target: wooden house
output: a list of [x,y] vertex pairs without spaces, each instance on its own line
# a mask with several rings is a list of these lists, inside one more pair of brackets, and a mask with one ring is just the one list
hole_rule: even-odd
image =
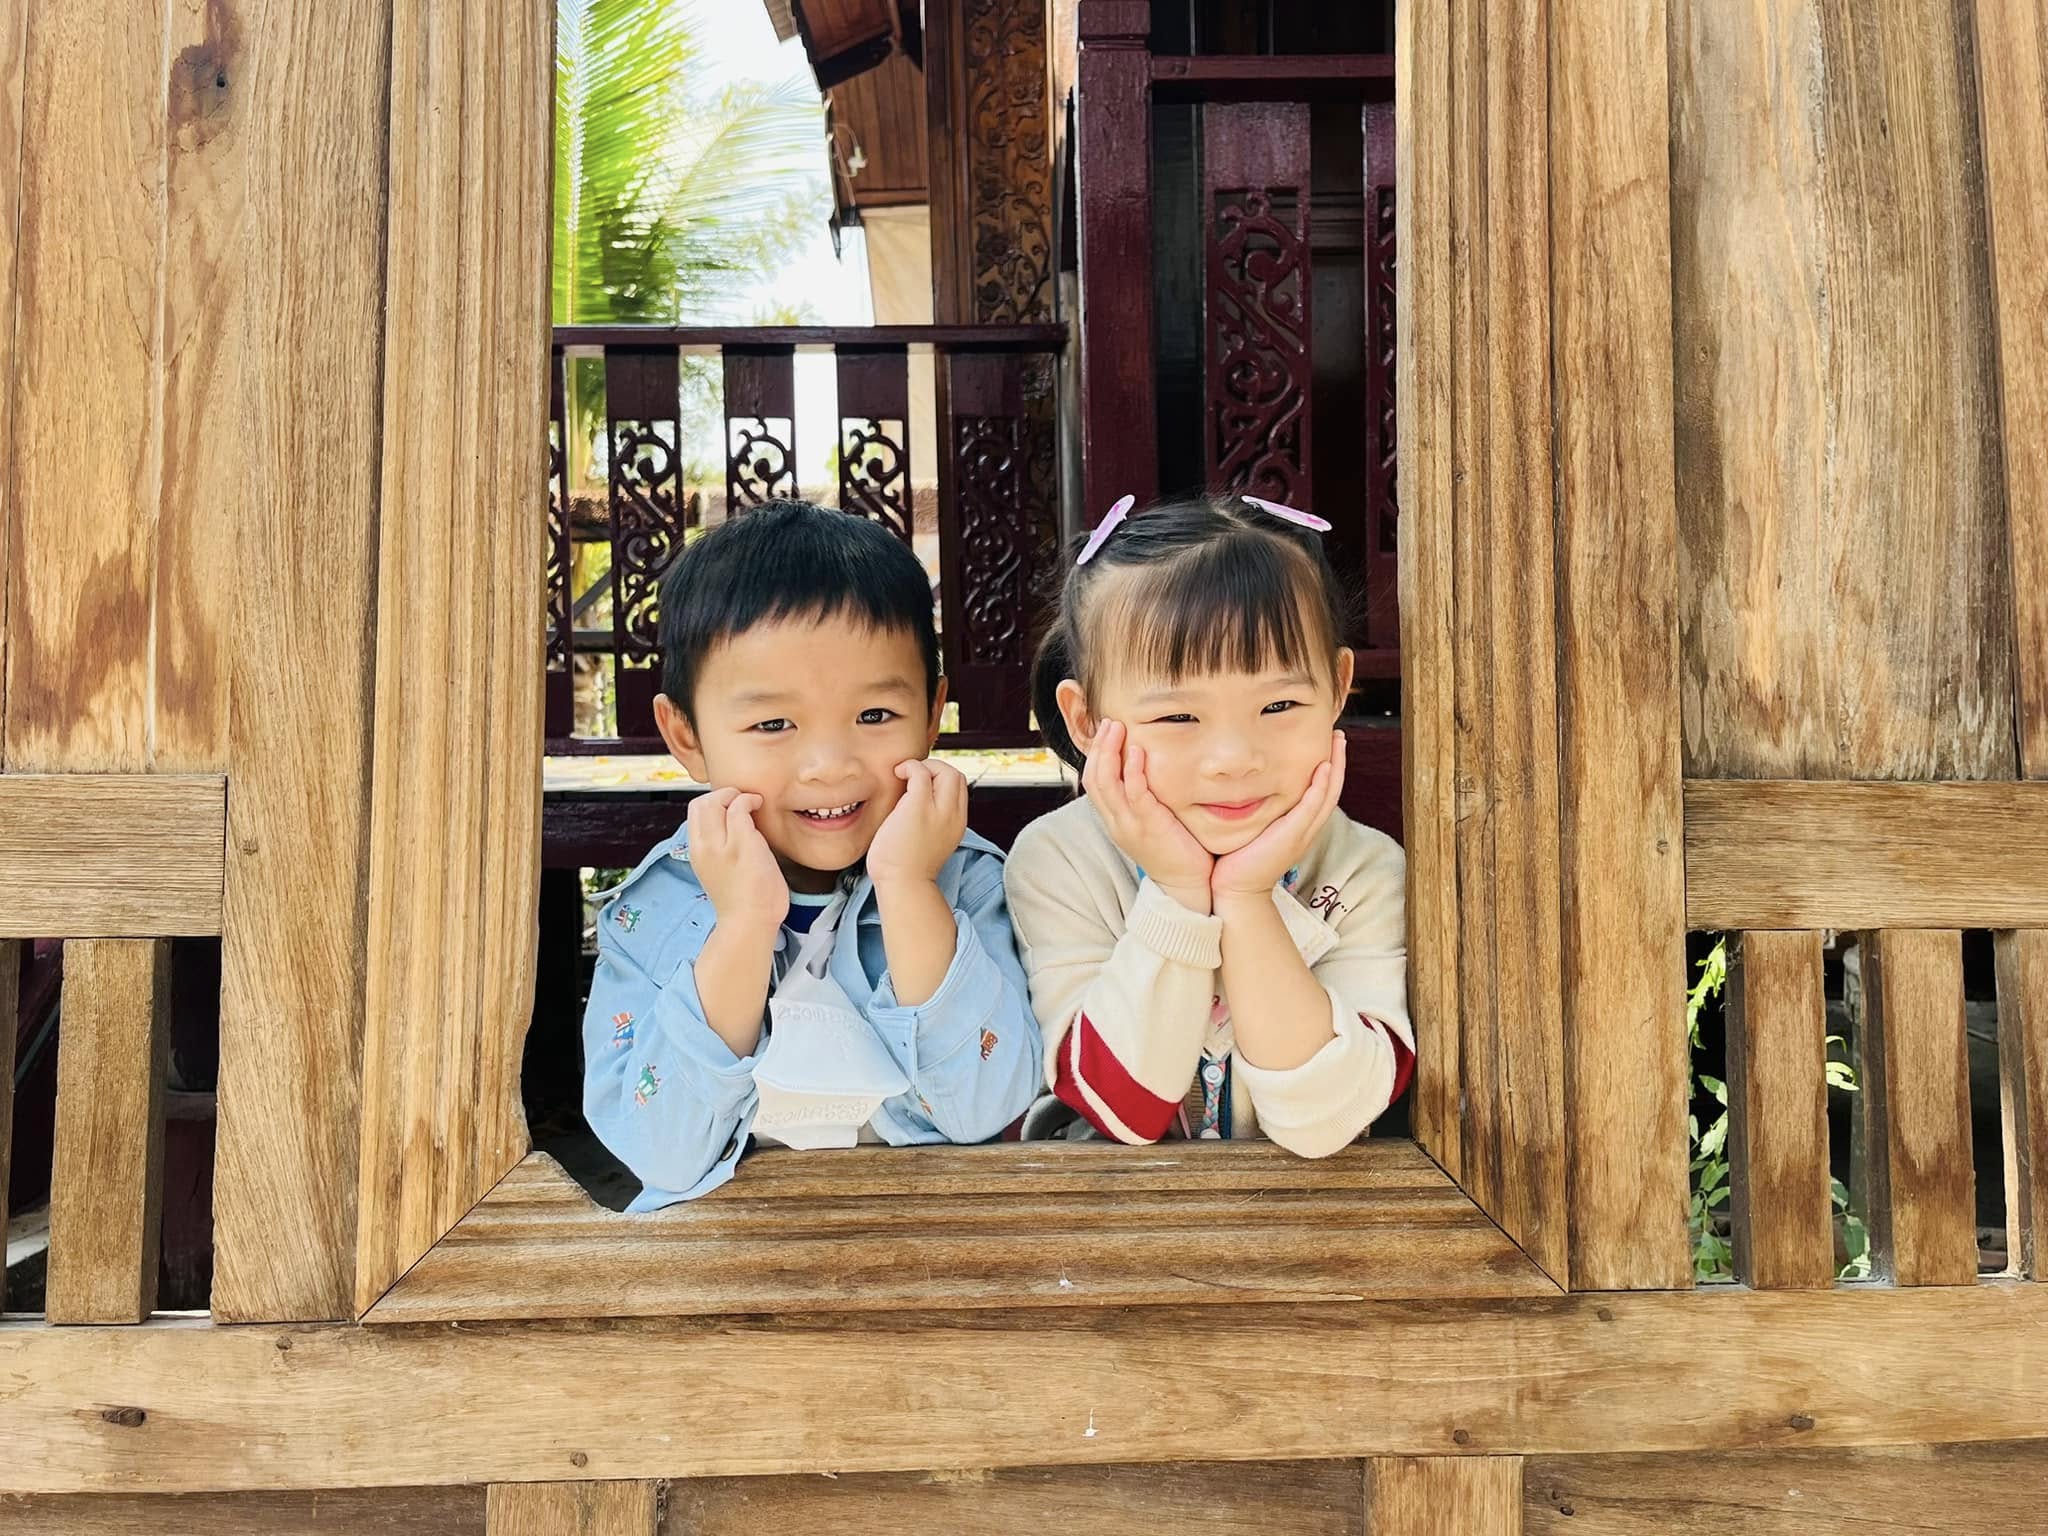
[[[1214,0],[932,0],[924,7],[787,0],[844,122],[922,78],[925,178],[896,162],[892,206],[928,208],[932,315],[854,334],[555,334],[547,310],[552,32],[548,0],[102,3],[15,0],[0,30],[0,1158],[8,1147],[19,1007],[43,1012],[64,939],[43,1303],[0,1320],[0,1530],[583,1532],[1237,1528],[1415,1533],[2041,1529],[2048,1431],[2048,475],[2048,18],[2034,0],[1405,0],[1380,8]],[[637,580],[686,512],[658,449],[684,347],[718,350],[732,502],[773,487],[795,346],[831,347],[845,424],[905,423],[911,359],[931,358],[942,616],[965,742],[1017,741],[1037,576],[1111,498],[1208,480],[1281,486],[1329,515],[1362,599],[1359,814],[1398,825],[1409,854],[1410,982],[1420,1050],[1410,1129],[1304,1163],[1262,1144],[991,1147],[760,1156],[728,1190],[653,1217],[604,1211],[531,1144],[519,1097],[547,848],[542,763],[581,640],[545,565],[571,531],[540,490],[564,422],[557,349],[605,353],[608,532],[622,558],[608,639],[626,738],[651,656]],[[1728,1031],[1736,1284],[1695,1287],[1688,1232],[1687,936],[1713,931],[1734,947]],[[157,1309],[166,1168],[182,1133],[166,1088],[181,984],[217,992],[206,1310]],[[1821,936],[1861,934],[1863,1115],[1874,1276],[1839,1283],[1830,1227]],[[1994,934],[2009,1270],[1979,1275],[1963,1018],[1963,934]],[[844,499],[886,518],[896,490],[847,453]],[[218,938],[218,981],[174,975],[173,940]]]

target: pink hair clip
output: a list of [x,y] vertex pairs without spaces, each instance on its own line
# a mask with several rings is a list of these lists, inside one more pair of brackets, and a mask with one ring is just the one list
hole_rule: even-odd
[[1118,500],[1090,535],[1076,560],[1076,566],[1085,565],[1098,551],[1135,505],[1135,496],[1127,494]]
[[1333,524],[1322,518],[1255,495],[1241,494],[1241,500],[1276,518],[1321,533],[1330,531]]

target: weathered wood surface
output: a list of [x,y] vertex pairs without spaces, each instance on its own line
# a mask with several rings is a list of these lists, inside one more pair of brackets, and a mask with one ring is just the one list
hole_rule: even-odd
[[1557,1289],[1412,1143],[1370,1142],[1310,1164],[1268,1147],[1249,1159],[1223,1143],[1137,1150],[1095,1144],[858,1150],[836,1156],[756,1154],[735,1183],[709,1197],[653,1215],[620,1215],[595,1206],[551,1158],[534,1154],[512,1172],[365,1315],[372,1322],[888,1309],[1328,1301],[1405,1296],[1553,1295]]
[[0,1325],[0,1492],[166,1491],[239,1486],[295,1488],[577,1478],[627,1478],[1199,1459],[1226,1444],[1235,1459],[1711,1450],[2048,1438],[2048,1287],[2011,1283],[1952,1288],[1584,1295],[1539,1301],[1343,1303],[1302,1307],[1087,1309],[545,1326],[220,1328],[166,1323],[109,1331]]
[[87,940],[66,944],[51,1194],[46,1316],[53,1323],[132,1323],[146,1319],[156,1304],[165,1080],[169,1049],[170,945],[164,940]]
[[1367,1536],[1432,1536],[1455,1531],[1461,1536],[1519,1536],[1523,1529],[1523,1465],[1520,1458],[1475,1456],[1375,1459],[1367,1465]]
[[1550,80],[1552,340],[1556,432],[1563,945],[1571,1284],[1586,1289],[1690,1285],[1692,1270],[1685,1224],[1687,1055],[1683,1030],[1684,928],[1677,638],[1678,565],[1673,497],[1669,136],[1665,0],[1622,6],[1554,6],[1551,11]]
[[2017,1441],[1966,1445],[1940,1444],[1825,1451],[1779,1450],[1751,1453],[1531,1458],[1525,1465],[1525,1530],[1532,1536],[1664,1536],[1676,1532],[1742,1532],[1746,1536],[1819,1536],[1820,1532],[1886,1536],[2015,1536],[2043,1528],[2042,1489],[2048,1482],[2048,1441]]
[[[12,425],[14,402],[18,212],[23,140],[23,93],[26,61],[28,5],[14,5],[0,23],[0,209],[9,210],[0,219],[0,484],[12,502]],[[10,506],[0,506],[0,766],[5,764],[5,739],[11,532],[13,520]]]
[[975,1468],[914,1473],[684,1480],[667,1485],[661,1536],[785,1536],[796,1531],[912,1532],[925,1536],[982,1536],[986,1533],[1038,1531],[1071,1536],[1126,1536],[1140,1530],[1169,1530],[1207,1536],[1364,1536],[1363,1473],[1355,1459],[1293,1462],[1167,1463],[1093,1467]]
[[1567,1277],[1563,1020],[1560,1001],[1556,652],[1554,621],[1549,287],[1548,35],[1542,10],[1500,0],[1468,0],[1451,8],[1451,249],[1459,254],[1451,294],[1452,367],[1454,755],[1461,1183],[1553,1278]]
[[1873,1272],[1900,1285],[1971,1285],[1977,1277],[1975,1190],[1964,1016],[1961,936],[1958,931],[1891,929],[1863,934],[1864,1020],[1860,1043],[1863,1069],[1858,1100],[1867,1128],[1870,1250]]
[[0,937],[142,937],[208,935],[221,933],[225,783],[219,776],[81,773],[0,775]]
[[172,1494],[0,1495],[0,1533],[40,1536],[130,1536],[142,1530],[165,1536],[485,1536],[485,1489],[457,1486]]
[[650,1481],[590,1481],[495,1484],[488,1491],[486,1536],[655,1536],[657,1512],[657,1485]]
[[1694,929],[2048,926],[2048,790],[2036,783],[1857,784],[1783,781],[1750,782],[1691,780],[1685,786],[1686,918]]
[[18,984],[24,945],[18,941],[0,938],[0,1313],[6,1309],[6,1269],[4,1254],[8,1225],[16,1037],[18,1026]]
[[[1949,0],[1671,0],[1671,222],[1685,767],[1699,777],[1967,779],[2009,777],[2014,768],[2012,638],[1984,198],[1968,11]],[[2039,28],[2034,6],[2000,5],[2015,29]],[[2013,114],[2031,117],[2033,143],[2041,139],[2039,94]]]
[[1396,73],[1396,209],[1396,403],[1402,507],[1397,526],[1403,698],[1403,840],[1410,872],[1407,914],[1410,1008],[1417,1027],[1418,1060],[1411,1098],[1415,1137],[1455,1179],[1462,1176],[1456,825],[1455,655],[1453,649],[1452,296],[1457,268],[1451,243],[1452,165],[1449,9],[1439,4],[1399,0],[1395,33],[1398,62]]
[[1983,138],[1983,157],[2002,424],[2020,772],[2030,778],[2048,778],[2048,261],[2048,119],[2048,27],[2039,8],[2002,0],[1974,0],[1977,114]]
[[407,1],[393,25],[381,498],[380,540],[367,981],[355,1308],[365,1310],[516,1162],[527,1146],[518,1088],[521,1040],[532,1002],[539,859],[542,633],[533,619],[533,573],[542,568],[542,519],[479,514],[479,508],[531,507],[545,461],[548,227],[553,30],[547,0],[527,0],[484,18],[461,7],[421,7]]
[[[235,308],[221,323],[249,340],[219,362],[225,372],[209,420],[234,443],[243,561],[236,569],[228,759],[230,779],[216,1169],[214,1315],[232,1321],[347,1317],[353,1298],[364,977],[366,863],[378,479],[390,0],[258,9],[240,2],[208,5],[215,86],[206,121],[233,158],[207,190],[236,215],[234,247],[222,259]],[[424,423],[442,420],[446,400],[410,407]],[[413,509],[388,503],[401,522]]]
[[1819,931],[1745,932],[1735,949],[1726,987],[1727,1084],[1730,1115],[1729,1150],[1734,1259],[1736,1278],[1758,1289],[1830,1286],[1835,1278],[1827,1116],[1825,999]]
[[2010,1252],[2024,1274],[2044,1280],[2044,1259],[2048,1259],[2048,931],[2036,929],[2002,933],[1996,936],[1997,993],[2002,1115]]

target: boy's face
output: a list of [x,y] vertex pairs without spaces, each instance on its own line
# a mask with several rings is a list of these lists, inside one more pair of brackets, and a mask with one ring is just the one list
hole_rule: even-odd
[[796,889],[828,889],[839,872],[860,861],[905,788],[895,771],[901,762],[927,757],[938,734],[945,686],[928,706],[923,654],[910,631],[873,629],[843,614],[826,618],[798,617],[760,625],[717,644],[698,669],[692,722],[665,696],[656,701],[657,723],[674,756],[697,781],[757,793],[765,802],[754,821]]

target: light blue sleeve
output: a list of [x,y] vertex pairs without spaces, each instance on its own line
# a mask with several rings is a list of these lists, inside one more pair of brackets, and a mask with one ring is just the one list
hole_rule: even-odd
[[703,933],[688,934],[683,958],[663,985],[657,983],[605,919],[600,919],[598,955],[583,1029],[585,1056],[584,1111],[593,1132],[645,1186],[628,1210],[652,1210],[700,1195],[730,1180],[758,1100],[752,1075],[756,1056],[737,1057],[707,1024],[696,989],[693,966]]
[[920,1006],[899,1006],[887,976],[878,984],[866,1010],[869,1020],[913,1081],[908,1097],[948,1142],[973,1143],[992,1139],[1030,1107],[1040,1079],[1040,1034],[1028,1000],[1027,982],[1016,951],[1004,893],[1001,858],[993,854],[969,850],[955,900],[956,947],[951,963],[936,992]]

